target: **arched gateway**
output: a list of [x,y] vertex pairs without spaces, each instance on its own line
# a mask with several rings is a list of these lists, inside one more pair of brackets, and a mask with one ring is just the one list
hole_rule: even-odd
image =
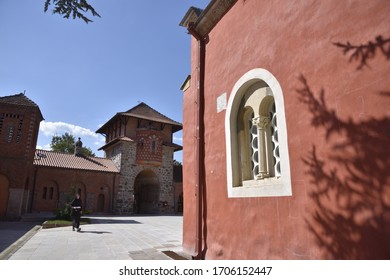
[[149,214],[158,213],[159,211],[159,198],[160,188],[159,181],[156,175],[153,171],[149,170],[141,171],[137,176],[135,180],[134,187],[134,203],[135,213]]

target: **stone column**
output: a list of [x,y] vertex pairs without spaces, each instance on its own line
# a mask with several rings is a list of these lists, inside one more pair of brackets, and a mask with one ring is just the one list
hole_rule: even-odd
[[256,125],[258,134],[258,154],[259,168],[259,172],[256,176],[256,180],[263,179],[269,177],[269,173],[267,163],[266,142],[266,129],[270,121],[269,117],[263,116],[259,116],[252,119],[253,126],[254,125]]

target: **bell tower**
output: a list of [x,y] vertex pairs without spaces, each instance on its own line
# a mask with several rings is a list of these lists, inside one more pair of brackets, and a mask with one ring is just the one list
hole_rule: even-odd
[[0,214],[10,218],[19,216],[28,210],[29,200],[31,196],[31,192],[33,169],[33,160],[37,141],[40,122],[44,119],[39,108],[36,104],[22,93],[15,95],[0,97],[0,174],[3,178],[2,182],[7,182],[7,184],[0,183],[1,193],[7,196],[6,205]]

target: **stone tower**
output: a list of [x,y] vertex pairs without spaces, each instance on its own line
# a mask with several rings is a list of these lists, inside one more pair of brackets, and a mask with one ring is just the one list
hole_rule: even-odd
[[140,104],[125,112],[118,113],[113,117],[96,132],[105,135],[106,140],[106,144],[99,149],[104,150],[106,157],[113,160],[120,171],[119,182],[118,188],[115,192],[114,205],[115,212],[119,214],[140,213],[173,213],[175,204],[174,197],[173,166],[173,153],[178,150],[182,150],[182,147],[173,143],[173,133],[182,130],[182,125],[158,112],[144,103]]

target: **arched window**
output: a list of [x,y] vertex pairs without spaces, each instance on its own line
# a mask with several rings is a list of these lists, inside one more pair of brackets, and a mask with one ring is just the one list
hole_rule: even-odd
[[253,69],[240,78],[236,83],[229,98],[226,114],[225,123],[227,155],[227,169],[228,193],[229,197],[274,196],[286,196],[291,195],[291,185],[287,139],[287,133],[284,110],[283,94],[279,84],[273,75],[264,69]]

